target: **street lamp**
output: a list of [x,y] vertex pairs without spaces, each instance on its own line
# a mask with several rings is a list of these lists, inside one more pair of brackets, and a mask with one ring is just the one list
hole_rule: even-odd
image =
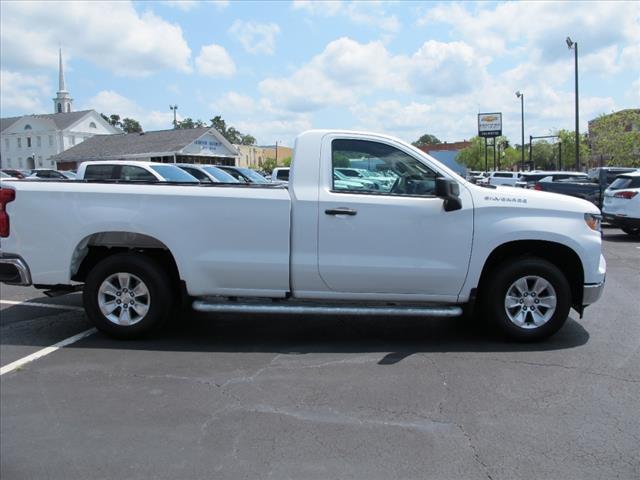
[[575,54],[575,139],[576,161],[576,171],[580,171],[580,163],[579,140],[579,117],[578,74],[578,46],[577,42],[573,42],[570,37],[566,37],[566,43],[569,49],[573,49]]
[[524,147],[525,149],[524,142],[524,94],[517,90],[516,94],[517,98],[520,98],[521,102],[521,170],[524,171],[524,160],[525,156]]
[[173,112],[173,121],[174,129],[178,128],[177,127],[176,113],[178,108],[178,105],[169,105],[170,110],[174,111]]

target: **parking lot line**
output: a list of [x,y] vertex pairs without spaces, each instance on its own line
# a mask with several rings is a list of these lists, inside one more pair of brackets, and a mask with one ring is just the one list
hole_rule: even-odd
[[0,376],[6,374],[42,357],[54,352],[61,348],[74,343],[96,332],[96,328],[91,328],[71,337],[63,340],[20,359],[0,368]]
[[71,310],[80,311],[84,311],[84,308],[79,306],[51,304],[35,302],[23,301],[0,300],[0,304],[29,306],[36,307],[40,307],[56,309]]

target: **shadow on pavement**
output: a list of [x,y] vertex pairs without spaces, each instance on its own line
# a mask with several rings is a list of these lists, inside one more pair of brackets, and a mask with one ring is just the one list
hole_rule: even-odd
[[605,232],[603,236],[603,242],[626,243],[640,243],[640,237],[636,236],[633,236],[617,230],[616,233]]

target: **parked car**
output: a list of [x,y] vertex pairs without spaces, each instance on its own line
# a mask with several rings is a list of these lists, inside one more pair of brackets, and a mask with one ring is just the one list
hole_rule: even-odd
[[226,172],[212,165],[188,164],[174,164],[196,178],[202,183],[238,183],[238,180]]
[[[563,326],[572,306],[580,314],[602,294],[606,271],[600,228],[600,212],[594,205],[579,199],[519,189],[487,189],[469,183],[446,166],[411,145],[386,135],[338,130],[311,130],[298,136],[289,188],[269,183],[229,187],[214,183],[207,188],[191,188],[166,183],[115,185],[105,182],[6,182],[0,190],[1,281],[64,293],[82,287],[87,318],[101,331],[119,338],[141,337],[170,316],[184,289],[192,308],[202,312],[226,312],[337,315],[400,315],[454,317],[473,310],[476,300],[483,306],[483,315],[513,339],[530,341],[546,338]],[[397,182],[386,192],[367,187],[335,189],[336,159],[348,155],[372,159],[397,175]]]
[[90,161],[84,162],[79,166],[77,178],[82,180],[105,181],[149,182],[200,183],[197,178],[194,177],[173,164],[139,161]]
[[271,181],[276,182],[287,183],[289,180],[290,167],[278,167],[273,169],[271,176]]
[[76,179],[77,177],[77,173],[69,170],[59,170],[58,172],[60,173],[68,179]]
[[500,185],[507,186],[514,186],[518,180],[520,176],[520,172],[502,171],[492,171],[486,179],[484,183],[496,186]]
[[378,190],[389,191],[398,177],[386,176],[379,172],[375,172],[367,169],[357,168],[352,168],[340,167],[335,170],[344,176],[357,181],[366,180],[375,184]]
[[15,179],[19,179],[16,177],[14,177],[3,171],[0,171],[0,179],[4,179],[8,180]]
[[591,202],[598,207],[602,208],[602,200],[604,191],[614,180],[620,174],[632,172],[638,170],[634,168],[612,167],[601,167],[589,170],[587,179],[575,181],[571,179],[560,180],[553,182],[536,182],[534,186],[535,190],[558,193],[584,199]]
[[24,178],[31,179],[37,178],[44,179],[68,179],[65,175],[58,171],[53,169],[47,169],[41,168],[43,169],[36,169],[26,170],[26,177]]
[[588,174],[581,172],[548,171],[533,171],[531,172],[522,172],[519,179],[515,185],[516,187],[533,189],[536,182],[543,181],[555,181],[569,179],[573,181],[588,179]]
[[3,172],[16,179],[20,179],[25,178],[30,174],[27,170],[13,169],[2,169],[2,173]]
[[216,165],[216,167],[226,172],[235,178],[242,183],[255,183],[259,184],[270,183],[266,178],[254,171],[248,168],[241,167],[231,166]]
[[629,235],[640,236],[640,171],[619,175],[605,191],[602,211],[604,220],[611,224],[620,228]]

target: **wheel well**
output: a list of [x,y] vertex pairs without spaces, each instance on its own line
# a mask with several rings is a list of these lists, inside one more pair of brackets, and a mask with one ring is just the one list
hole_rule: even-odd
[[71,269],[71,279],[78,282],[84,282],[89,271],[97,264],[105,258],[118,253],[133,252],[141,254],[153,259],[163,267],[173,282],[180,284],[180,277],[176,262],[169,249],[163,243],[156,239],[146,235],[128,232],[100,232],[87,237],[80,242],[73,253]]
[[515,258],[530,257],[536,257],[544,259],[555,265],[566,277],[570,285],[572,297],[572,307],[582,313],[582,302],[584,278],[584,273],[582,263],[576,252],[565,245],[547,241],[514,241],[502,245],[493,250],[484,265],[479,283],[479,290],[482,291],[485,281],[493,271],[505,262]]

